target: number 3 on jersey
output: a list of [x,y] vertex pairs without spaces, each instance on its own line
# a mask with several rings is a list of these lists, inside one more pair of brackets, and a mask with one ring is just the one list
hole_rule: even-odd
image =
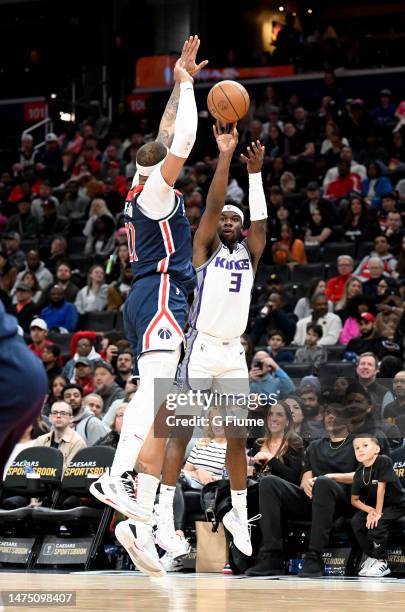
[[239,293],[241,288],[242,274],[240,273],[231,273],[231,278],[229,292],[232,292]]
[[129,259],[130,263],[138,261],[138,258],[136,254],[135,243],[135,229],[134,225],[130,222],[125,222],[125,226],[127,237],[129,255]]

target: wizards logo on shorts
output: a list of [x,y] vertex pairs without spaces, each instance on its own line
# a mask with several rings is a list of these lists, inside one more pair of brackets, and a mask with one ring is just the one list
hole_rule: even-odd
[[170,329],[163,327],[164,328],[160,328],[157,333],[158,337],[163,340],[169,340],[172,336],[172,332]]

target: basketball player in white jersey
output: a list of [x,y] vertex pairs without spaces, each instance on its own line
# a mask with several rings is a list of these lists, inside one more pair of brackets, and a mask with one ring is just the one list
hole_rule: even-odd
[[[181,378],[188,381],[192,389],[215,390],[221,393],[249,393],[248,372],[243,348],[239,340],[246,328],[255,273],[266,242],[266,228],[267,210],[261,175],[264,153],[264,148],[259,141],[251,143],[242,159],[246,162],[249,175],[249,203],[251,224],[247,238],[240,242],[244,216],[239,207],[225,202],[230,164],[238,141],[238,135],[235,125],[225,134],[217,123],[214,132],[219,150],[218,164],[208,193],[206,208],[194,238],[193,249],[193,262],[197,272],[197,287],[189,318],[190,329],[186,339],[186,354],[181,367],[182,373]],[[157,511],[158,523],[155,535],[157,544],[176,557],[186,554],[188,550],[188,542],[175,534],[173,516],[173,500],[175,488],[184,459],[185,450],[190,436],[185,437],[171,437],[167,446]],[[232,533],[236,547],[250,557],[252,550],[248,526],[246,485],[247,473],[245,437],[233,437],[228,427],[226,464],[231,486],[232,508],[223,518],[224,525]]]

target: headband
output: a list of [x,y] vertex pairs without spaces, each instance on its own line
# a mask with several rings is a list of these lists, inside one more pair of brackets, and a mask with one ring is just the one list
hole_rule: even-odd
[[153,171],[162,165],[167,156],[168,152],[167,146],[166,149],[166,156],[159,162],[153,165],[149,166],[143,166],[137,162],[136,163],[136,167],[140,175],[145,176],[147,177],[151,175]]
[[239,208],[235,206],[230,204],[227,204],[223,207],[222,212],[222,213],[227,212],[231,212],[239,216],[243,225],[244,222],[244,217],[243,213]]

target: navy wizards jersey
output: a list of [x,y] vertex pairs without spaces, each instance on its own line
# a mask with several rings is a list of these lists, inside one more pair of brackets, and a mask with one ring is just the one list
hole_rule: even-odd
[[186,294],[192,292],[196,283],[196,275],[192,262],[191,228],[185,214],[183,195],[175,190],[175,204],[171,213],[160,220],[152,220],[142,212],[137,204],[138,198],[144,186],[137,186],[129,191],[125,204],[124,217],[129,249],[129,257],[135,280],[156,274],[167,274]]

